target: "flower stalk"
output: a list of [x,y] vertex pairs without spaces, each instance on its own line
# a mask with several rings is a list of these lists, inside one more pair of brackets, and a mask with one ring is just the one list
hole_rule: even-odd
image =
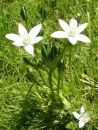
[[72,56],[72,49],[73,48],[69,47],[69,70],[71,82],[72,84],[72,62],[71,64]]
[[49,86],[51,90],[52,94],[55,100],[55,95],[52,82],[52,71],[54,70],[49,70],[48,76],[49,80]]

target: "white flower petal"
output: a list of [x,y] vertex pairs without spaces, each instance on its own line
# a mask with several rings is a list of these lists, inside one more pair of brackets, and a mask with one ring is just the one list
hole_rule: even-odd
[[20,24],[22,23],[19,23],[18,30],[21,37],[24,38],[24,36],[28,36],[28,33],[25,27],[24,26],[24,25]]
[[15,41],[21,41],[21,37],[19,35],[11,33],[12,34],[6,34],[5,37],[10,40]]
[[32,38],[30,40],[30,44],[34,44],[37,43],[43,39],[43,37],[39,36],[38,37]]
[[77,37],[68,37],[69,40],[72,45],[75,45],[77,42]]
[[36,26],[31,29],[29,33],[29,37],[32,37],[33,38],[37,36],[40,31],[42,27],[42,24],[40,24]]
[[16,41],[12,43],[13,45],[18,46],[23,46],[25,45],[21,42],[23,41]]
[[32,55],[34,54],[34,47],[31,45],[27,45],[24,47],[26,51],[27,52]]
[[71,19],[69,25],[71,27],[77,28],[77,20],[73,19]]
[[77,34],[79,34],[87,27],[88,23],[84,23],[84,24],[78,26],[76,30]]
[[81,120],[86,123],[90,120],[90,112],[88,111],[82,115],[80,119]]
[[81,114],[85,113],[85,109],[83,105],[82,104],[80,111]]
[[79,128],[82,128],[85,124],[81,119],[79,122]]
[[93,112],[89,111],[85,112],[85,110],[84,106],[81,106],[80,112],[81,114],[76,113],[78,112],[73,112],[74,117],[79,120],[79,128],[82,128],[85,124],[86,123],[90,120],[90,117],[92,113]]
[[53,33],[52,32],[51,37],[58,38],[67,38],[68,37],[67,33],[66,33],[63,31],[57,31]]
[[75,118],[78,119],[79,119],[81,115],[76,112],[72,112]]
[[90,43],[91,41],[88,37],[82,34],[80,34],[77,36],[77,40],[84,42]]
[[69,30],[69,25],[64,21],[60,19],[59,18],[59,23],[62,28],[65,32],[68,32]]

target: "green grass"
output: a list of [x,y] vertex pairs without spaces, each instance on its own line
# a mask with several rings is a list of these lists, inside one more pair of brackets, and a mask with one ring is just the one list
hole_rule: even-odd
[[[85,0],[71,0],[70,2],[67,0],[27,0],[1,0],[0,3],[0,66],[0,130],[67,130],[68,128],[74,130],[78,130],[78,120],[75,119],[72,113],[74,111],[79,112],[81,105],[84,105],[88,111],[92,111],[92,116],[90,121],[85,125],[84,130],[98,130],[98,35],[98,4],[97,0],[91,0],[88,2]],[[34,57],[25,52],[24,48],[18,47],[12,45],[12,41],[6,40],[5,35],[12,32],[18,34],[17,23],[21,23],[26,26],[27,29],[30,30],[32,26],[32,21],[34,25],[41,23],[43,24],[42,32],[41,33],[44,37],[44,42],[48,43],[48,49],[50,49],[51,43],[55,43],[56,47],[62,50],[65,45],[66,47],[63,57],[65,64],[65,69],[60,78],[60,82],[63,74],[63,96],[67,99],[70,104],[71,108],[66,108],[63,103],[62,99],[59,99],[58,102],[55,101],[48,84],[48,75],[46,67],[40,68],[32,66],[25,64],[23,58],[27,58],[36,66],[42,63],[41,48],[41,42],[35,45],[35,52]],[[59,18],[68,22],[69,22],[71,18],[77,18],[77,13],[81,14],[79,24],[87,22],[89,23],[88,26],[83,33],[91,39],[91,43],[86,43],[78,42],[75,46],[71,46],[71,51],[72,55],[71,60],[71,68],[69,68],[69,48],[67,45],[67,39],[55,39],[49,36],[56,30],[61,30],[58,20]],[[27,25],[23,20],[20,14],[21,9],[24,5],[27,9],[28,15],[28,20]],[[56,91],[57,84],[58,80],[57,69],[53,70],[53,83],[55,91]],[[44,6],[46,10],[46,17],[43,22],[39,12],[42,6]],[[87,12],[90,12],[88,17]],[[69,74],[71,70],[71,75]],[[62,82],[59,83],[62,85]]]

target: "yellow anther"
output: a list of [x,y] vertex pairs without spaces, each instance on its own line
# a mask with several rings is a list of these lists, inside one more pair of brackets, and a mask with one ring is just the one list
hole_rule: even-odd
[[72,36],[76,35],[75,34],[75,30],[76,31],[75,27],[70,27],[69,35]]
[[83,115],[84,120],[88,119],[88,115],[86,114]]
[[24,40],[25,41],[27,42],[29,39],[28,37],[25,37]]

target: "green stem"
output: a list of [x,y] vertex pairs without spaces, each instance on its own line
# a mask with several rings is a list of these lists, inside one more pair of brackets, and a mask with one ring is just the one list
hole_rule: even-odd
[[54,97],[55,97],[55,95],[52,83],[52,70],[49,70],[48,76],[49,78],[49,86]]
[[58,79],[57,92],[58,98],[59,100],[59,95],[60,83],[60,74],[58,70]]
[[31,90],[33,85],[31,85],[31,86],[27,92],[26,96],[26,100]]
[[25,21],[27,29],[29,30],[28,24],[28,20]]
[[62,91],[64,91],[64,75],[62,78]]
[[69,70],[71,82],[72,82],[72,66],[71,62],[72,56],[72,50],[70,45],[69,48]]
[[42,74],[40,70],[39,73],[39,74],[42,80],[46,86],[49,86],[47,82],[46,83],[45,79]]
[[[59,64],[59,62],[62,58],[66,48],[67,48],[66,45],[65,45],[63,50],[61,54],[59,55],[58,60],[56,57],[55,59],[52,63],[53,66],[54,65],[54,66],[57,65],[58,62]],[[52,69],[53,67],[52,65]],[[54,68],[55,68],[56,67],[54,67]]]
[[91,21],[90,23],[91,19],[90,21],[90,16],[89,12],[87,12],[88,22],[89,33],[89,37],[91,40]]

